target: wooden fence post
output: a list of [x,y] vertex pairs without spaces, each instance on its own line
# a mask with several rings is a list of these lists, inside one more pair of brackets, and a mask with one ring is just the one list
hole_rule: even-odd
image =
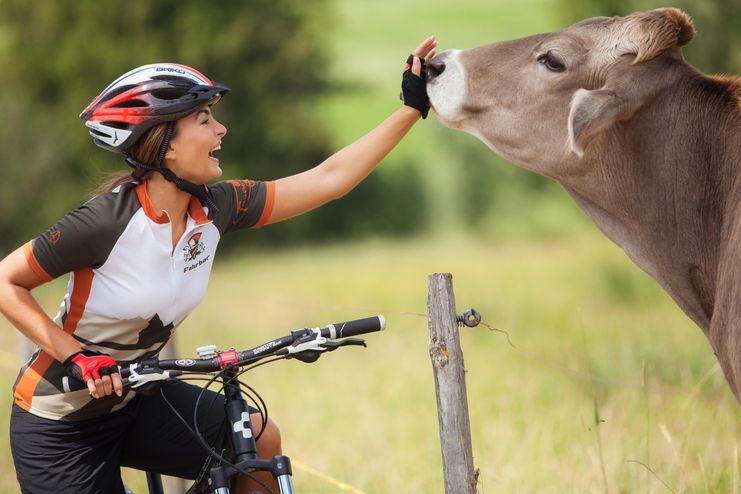
[[430,335],[429,350],[435,381],[440,437],[446,494],[476,494],[477,475],[474,470],[463,358],[459,340],[455,302],[452,284],[452,275],[448,273],[433,273],[428,278],[428,323]]

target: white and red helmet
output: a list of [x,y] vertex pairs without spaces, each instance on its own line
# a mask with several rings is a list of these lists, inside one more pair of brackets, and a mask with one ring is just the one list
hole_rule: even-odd
[[158,63],[141,66],[128,72],[117,79],[101,92],[85,109],[80,116],[84,121],[95,144],[110,151],[127,155],[131,147],[143,133],[159,123],[178,120],[192,112],[205,103],[216,103],[221,96],[230,91],[229,87],[213,82],[195,69],[180,64],[168,63]]

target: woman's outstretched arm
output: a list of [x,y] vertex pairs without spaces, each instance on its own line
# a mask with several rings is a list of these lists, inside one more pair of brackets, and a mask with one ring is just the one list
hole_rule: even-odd
[[[402,106],[371,131],[359,139],[335,153],[319,165],[302,173],[280,179],[275,182],[275,202],[267,223],[275,223],[304,213],[330,201],[344,196],[366,177],[401,140],[421,116],[420,111],[409,106]],[[433,36],[423,41],[412,53],[414,60],[410,71],[420,77],[422,66],[420,58],[428,60],[434,56],[436,41]]]

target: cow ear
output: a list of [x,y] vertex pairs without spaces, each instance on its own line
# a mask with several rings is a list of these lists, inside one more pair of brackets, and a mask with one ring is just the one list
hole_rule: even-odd
[[579,157],[583,156],[586,146],[599,134],[621,118],[624,112],[624,100],[613,91],[608,89],[592,90],[578,89],[574,95],[571,105],[568,121],[569,142],[571,148]]
[[686,13],[674,8],[663,8],[645,12],[637,12],[622,19],[620,25],[621,41],[616,47],[621,54],[635,54],[634,64],[650,60],[660,55],[671,48],[682,47],[691,41],[695,34],[695,30],[692,20]]
[[602,88],[593,90],[581,89],[577,90],[572,98],[568,120],[569,142],[572,150],[581,157],[589,143],[601,133],[607,130],[617,122],[629,120],[649,102],[672,84],[672,77],[664,77],[666,69],[661,59],[655,59],[636,65],[626,60],[612,68],[606,76],[606,83]]

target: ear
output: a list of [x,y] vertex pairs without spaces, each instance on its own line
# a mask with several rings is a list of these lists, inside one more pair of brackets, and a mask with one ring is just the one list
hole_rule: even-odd
[[671,78],[661,59],[656,59],[636,65],[626,60],[612,67],[607,75],[605,84],[602,88],[594,90],[580,89],[575,92],[571,102],[568,120],[569,147],[581,158],[588,144],[597,136],[619,121],[627,121],[643,107],[671,84]]
[[644,12],[637,12],[622,19],[618,27],[623,33],[621,42],[618,46],[622,54],[636,54],[634,64],[650,60],[673,48],[682,47],[691,41],[695,34],[695,29],[691,18],[685,13],[675,8],[663,8]]
[[594,137],[606,129],[614,123],[618,114],[618,98],[614,92],[605,89],[595,90],[578,89],[572,99],[568,122],[569,143],[571,148],[579,157],[583,156],[585,148]]

